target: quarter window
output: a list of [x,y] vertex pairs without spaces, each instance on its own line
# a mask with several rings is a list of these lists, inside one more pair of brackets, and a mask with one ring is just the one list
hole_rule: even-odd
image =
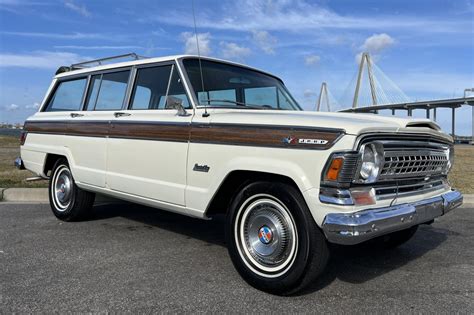
[[46,111],[76,111],[81,110],[82,99],[85,88],[86,82],[86,78],[81,78],[83,79],[79,79],[61,82],[56,89],[54,94],[45,110]]

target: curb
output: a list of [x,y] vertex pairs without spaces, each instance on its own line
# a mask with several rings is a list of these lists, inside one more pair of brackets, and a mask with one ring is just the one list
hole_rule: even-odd
[[8,188],[3,190],[2,197],[1,201],[16,202],[48,202],[48,188]]
[[[0,202],[31,203],[49,203],[48,188],[0,188]],[[118,200],[109,197],[97,194],[96,198],[96,202],[107,202],[116,201]]]
[[463,196],[463,205],[474,205],[474,194],[466,194],[464,195]]
[[[43,203],[49,203],[48,192],[48,188],[0,188],[0,202],[15,202],[19,203],[23,202],[32,203],[30,202]],[[474,206],[474,194],[463,194],[464,200],[462,207]],[[104,202],[117,201],[117,199],[101,195],[97,195],[96,202]]]

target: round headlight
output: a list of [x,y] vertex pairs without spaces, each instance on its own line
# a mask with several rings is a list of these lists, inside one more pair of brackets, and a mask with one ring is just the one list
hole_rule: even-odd
[[362,159],[362,163],[360,169],[360,177],[364,183],[372,183],[376,181],[378,176],[382,161],[383,151],[378,145],[374,144],[368,144],[361,147]]

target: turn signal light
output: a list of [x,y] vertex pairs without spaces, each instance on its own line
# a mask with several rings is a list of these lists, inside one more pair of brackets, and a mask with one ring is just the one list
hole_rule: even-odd
[[339,173],[342,168],[344,160],[342,157],[337,157],[332,160],[330,165],[326,173],[326,180],[335,181],[337,181]]
[[376,198],[375,191],[372,187],[371,189],[365,190],[357,190],[355,189],[351,190],[351,195],[355,205],[372,205],[376,203]]

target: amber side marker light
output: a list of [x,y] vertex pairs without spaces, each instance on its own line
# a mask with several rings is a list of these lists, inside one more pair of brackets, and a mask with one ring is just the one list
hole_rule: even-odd
[[326,173],[325,179],[328,180],[333,181],[337,181],[339,173],[342,168],[344,159],[341,157],[337,157],[339,158],[334,158],[331,162],[331,163]]

